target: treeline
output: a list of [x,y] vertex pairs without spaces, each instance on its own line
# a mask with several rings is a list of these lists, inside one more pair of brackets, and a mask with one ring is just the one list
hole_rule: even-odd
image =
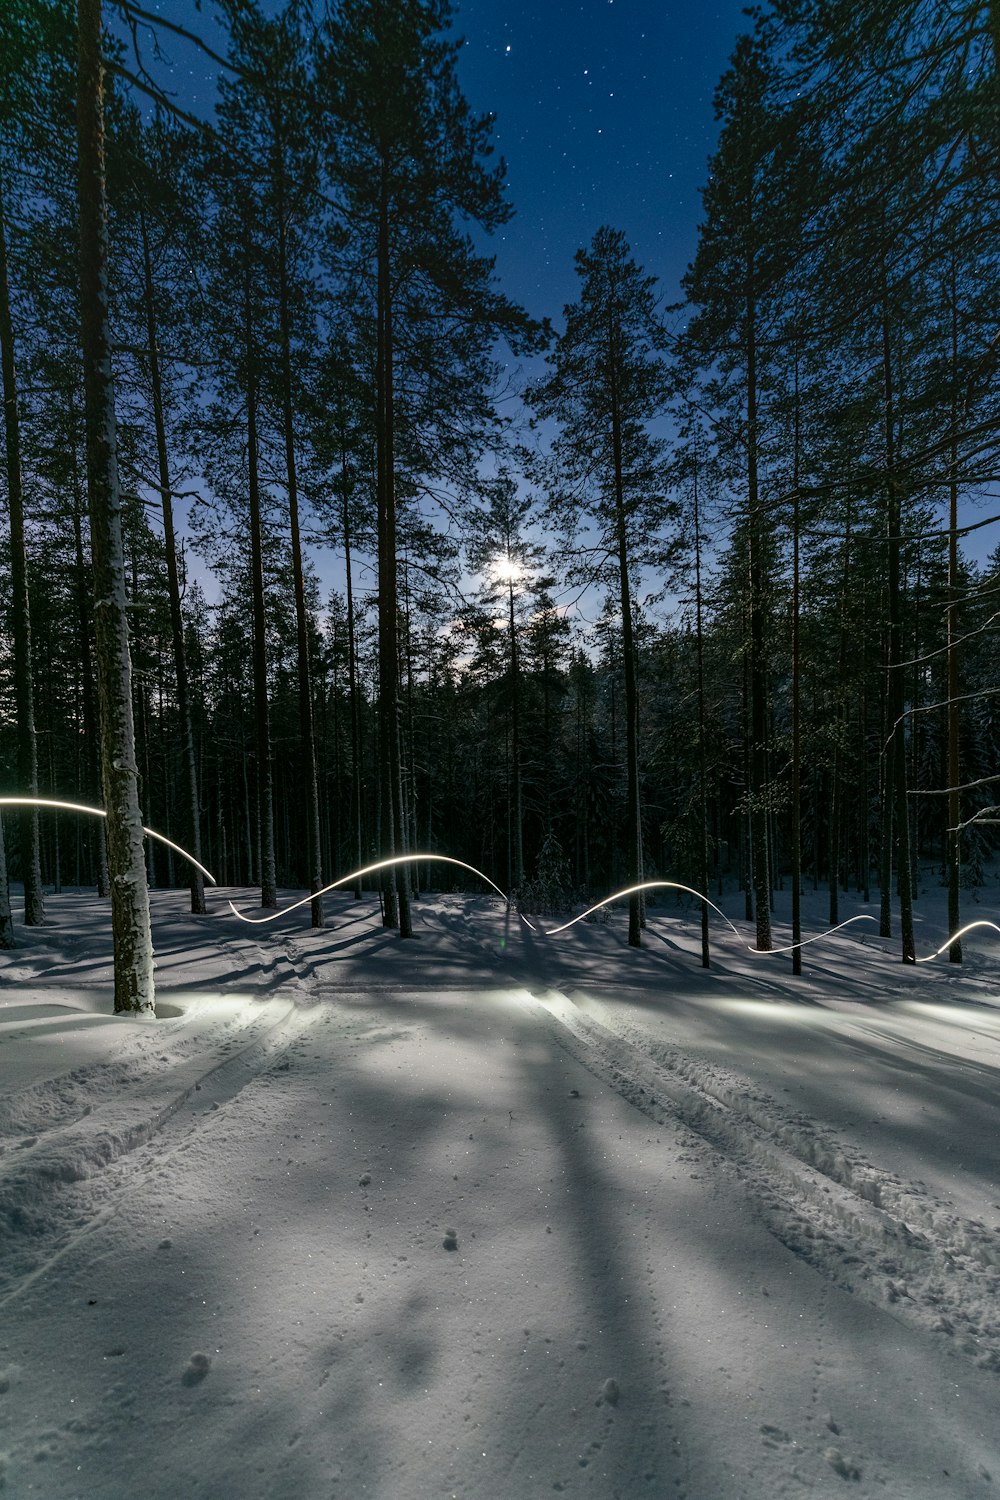
[[[99,511],[84,223],[81,38],[97,0],[11,0],[0,19],[0,309],[9,526],[1,531],[0,776],[9,792],[110,805],[108,765],[131,775],[144,821],[195,854],[224,883],[312,890],[376,857],[419,850],[466,859],[533,904],[573,899],[659,876],[711,891],[737,878],[761,948],[769,947],[773,889],[790,885],[796,941],[802,881],[826,884],[834,923],[840,890],[879,891],[884,934],[898,918],[904,961],[914,957],[912,902],[921,861],[948,884],[951,930],[960,926],[960,887],[979,883],[994,851],[999,726],[995,653],[999,556],[977,567],[959,545],[996,483],[999,80],[989,6],[778,0],[737,46],[716,97],[720,129],[683,306],[669,308],[620,231],[603,226],[577,258],[577,299],[550,328],[505,297],[480,246],[510,215],[488,118],[474,116],[461,93],[450,0],[353,0],[267,12],[253,0],[216,0],[226,37],[213,120],[203,122],[156,81],[157,25],[126,0],[114,9],[130,45],[103,36],[103,181],[120,584],[95,586],[91,544]],[[93,882],[104,893],[126,878],[99,822],[31,809],[6,818],[10,874],[24,883],[26,921],[43,920],[42,884]],[[109,726],[107,650],[96,627],[111,593],[128,623],[127,725]],[[419,865],[381,875],[384,921],[408,935],[413,892],[444,877]],[[145,841],[146,876],[153,885],[191,884],[193,910],[205,909],[202,878],[166,847]],[[585,630],[567,602],[580,595],[599,619]],[[628,939],[641,942],[642,900],[632,896]],[[212,572],[219,600],[210,605],[196,579]]]

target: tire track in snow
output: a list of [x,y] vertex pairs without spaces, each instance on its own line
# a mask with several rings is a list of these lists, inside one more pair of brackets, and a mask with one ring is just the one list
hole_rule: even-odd
[[946,1208],[818,1131],[812,1123],[788,1118],[779,1104],[757,1088],[653,1040],[635,1026],[614,1031],[584,1013],[566,991],[549,989],[525,992],[525,1004],[547,1021],[555,1039],[595,1076],[659,1125],[672,1119],[709,1145],[741,1180],[761,1221],[781,1243],[839,1286],[922,1331],[944,1335],[947,1347],[985,1369],[1000,1372],[1000,1243],[983,1224],[960,1219]]

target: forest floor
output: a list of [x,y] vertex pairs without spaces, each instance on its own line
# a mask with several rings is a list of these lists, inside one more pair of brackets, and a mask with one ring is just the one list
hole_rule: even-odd
[[[625,912],[551,938],[529,931],[495,899],[450,894],[419,901],[412,943],[382,931],[374,899],[327,898],[328,929],[309,931],[307,908],[268,928],[240,924],[216,891],[208,918],[190,917],[184,893],[152,893],[160,1015],[156,1022],[116,1021],[111,1012],[109,912],[90,892],[49,896],[45,928],[18,932],[18,950],[0,955],[0,1491],[50,1500],[517,1500],[538,1496],[760,1500],[807,1494],[904,1497],[1000,1496],[1000,985],[996,934],[971,934],[965,963],[902,968],[897,946],[854,927],[804,951],[804,977],[793,981],[787,956],[755,957],[713,919],[713,968],[699,968],[697,915],[666,904],[651,909],[643,949],[628,950]],[[942,892],[930,891],[917,930],[921,953],[942,941]],[[818,895],[805,910],[813,932],[824,926]],[[788,893],[778,897],[778,941],[786,931]],[[965,916],[996,916],[994,895]]]

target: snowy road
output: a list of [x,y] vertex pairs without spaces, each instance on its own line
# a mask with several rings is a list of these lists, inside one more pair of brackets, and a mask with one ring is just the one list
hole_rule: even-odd
[[518,930],[490,903],[447,898],[420,906],[420,938],[405,948],[345,901],[331,933],[270,937],[218,916],[198,925],[174,897],[156,897],[163,1011],[177,1010],[154,1025],[127,1025],[94,1012],[106,1003],[107,941],[93,903],[66,896],[57,924],[2,961],[0,1003],[0,1471],[10,1495],[89,1500],[314,1500],[568,1496],[767,1500],[777,1495],[986,1496],[1000,1492],[1000,1194],[996,1179],[1000,1018],[982,966],[962,976],[903,976],[846,942],[808,970],[805,993],[727,953],[707,977],[693,966],[694,926],[677,923],[638,956],[623,949],[621,924],[577,929],[578,943],[557,948]]

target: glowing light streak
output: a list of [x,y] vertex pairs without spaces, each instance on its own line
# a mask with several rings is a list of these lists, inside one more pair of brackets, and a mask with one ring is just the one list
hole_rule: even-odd
[[793,944],[766,950],[759,949],[747,943],[731,920],[714,902],[693,888],[678,882],[657,880],[645,882],[625,888],[605,898],[574,918],[558,927],[545,930],[547,936],[553,936],[563,932],[601,908],[615,901],[642,891],[656,889],[671,889],[683,891],[704,902],[719,915],[747,951],[758,956],[766,957],[772,954],[782,954],[823,939],[854,922],[876,920],[872,916],[865,914],[852,917],[821,933]]
[[247,917],[237,909],[230,899],[229,904],[234,915],[244,922],[253,925],[259,925],[271,922],[311,903],[314,899],[363,877],[381,870],[411,863],[422,862],[444,863],[466,869],[481,879],[507,902],[507,895],[488,875],[467,863],[451,857],[433,854],[420,853],[392,857],[373,863],[348,874],[284,908],[260,917]]
[[[85,805],[51,799],[0,796],[0,806],[32,806],[76,812],[107,819],[106,810]],[[143,833],[148,837],[171,849],[197,868],[211,884],[216,885],[215,877],[191,854],[172,840],[150,828],[143,826]]]
[[[616,891],[564,923],[552,928],[539,927],[520,911],[517,916],[530,930],[546,937],[558,936],[599,910],[615,902],[647,890],[670,889],[682,891],[703,902],[719,916],[746,951],[758,957],[777,956],[825,939],[854,923],[875,920],[870,914],[862,914],[851,917],[831,928],[795,943],[764,950],[747,943],[737,927],[719,906],[698,890],[680,882],[656,880],[644,882]],[[282,909],[257,917],[247,917],[229,900],[230,909],[238,919],[249,925],[267,924],[310,904],[316,897],[354,883],[358,879],[382,870],[413,863],[446,864],[469,871],[487,885],[509,905],[510,897],[487,874],[471,864],[453,857],[428,853],[416,853],[379,860],[350,873]],[[0,796],[0,808],[30,806],[74,812],[101,818],[107,818],[106,810],[63,800],[14,796]],[[987,928],[1000,935],[1000,924],[980,918],[962,927],[933,952],[915,960],[919,964],[931,962],[967,934],[977,929]],[[190,853],[171,839],[144,825],[143,834],[169,848],[198,869],[211,884],[216,885],[215,877]]]
[[618,891],[610,895],[562,925],[551,929],[543,929],[548,936],[554,936],[567,930],[579,922],[584,920],[594,912],[618,900],[646,890],[665,888],[680,890],[692,895],[705,902],[719,915],[738,939],[744,941],[738,930],[725,913],[711,900],[689,886],[677,882],[667,881],[647,881]]
[[916,958],[915,963],[927,963],[938,957],[950,948],[952,944],[958,941],[967,933],[977,928],[989,928],[1000,935],[1000,926],[993,922],[985,919],[980,919],[966,925],[948,939],[944,944],[932,953],[922,958]]
[[795,943],[766,950],[762,950],[750,947],[749,952],[766,955],[768,953],[780,954],[787,953],[821,940],[856,922],[865,921],[873,922],[877,919],[869,914],[859,914],[843,921],[831,928]]

